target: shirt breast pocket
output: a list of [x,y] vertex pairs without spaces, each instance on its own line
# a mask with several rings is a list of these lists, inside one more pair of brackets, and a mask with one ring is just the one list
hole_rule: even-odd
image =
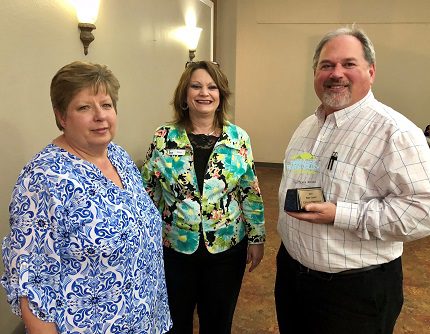
[[371,183],[369,182],[370,174],[367,168],[338,161],[333,169],[329,171],[328,177],[324,185],[324,189],[329,189],[330,194],[329,198],[335,197],[339,200],[359,201],[359,200],[367,195],[372,189]]

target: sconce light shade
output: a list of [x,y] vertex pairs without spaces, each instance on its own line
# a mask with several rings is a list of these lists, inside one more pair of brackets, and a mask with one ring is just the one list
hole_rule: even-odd
[[76,11],[77,18],[79,23],[90,23],[94,24],[96,22],[98,15],[100,0],[74,0]]
[[185,40],[189,50],[189,62],[192,62],[195,57],[195,54],[198,44],[202,30],[203,29],[198,27],[192,26],[187,26],[185,32]]
[[202,28],[196,27],[191,27],[191,26],[186,28],[186,42],[189,50],[196,50],[202,30]]
[[97,19],[100,1],[101,0],[74,0],[75,7],[78,20],[78,26],[81,32],[80,37],[84,47],[84,54],[87,55],[88,53],[88,47],[90,43],[94,40],[94,35],[92,34],[92,30],[96,29],[95,22]]
[[201,34],[203,29],[202,28],[194,27],[186,27],[185,40],[186,44],[187,42],[188,50],[195,50],[197,49],[197,45],[199,45],[200,34]]

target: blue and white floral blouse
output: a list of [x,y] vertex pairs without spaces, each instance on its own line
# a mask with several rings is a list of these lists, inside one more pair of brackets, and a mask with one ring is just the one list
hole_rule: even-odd
[[32,312],[43,321],[56,322],[59,333],[165,333],[171,325],[165,283],[162,257],[161,220],[157,210],[143,188],[139,172],[125,151],[111,142],[108,147],[108,156],[121,178],[124,188],[120,188],[104,176],[95,165],[79,158],[52,144],[48,145],[24,167],[14,188],[10,205],[10,218],[11,232],[3,241],[2,247],[5,272],[1,280],[14,313],[20,315],[19,296],[27,296]]
[[164,245],[186,254],[190,254],[196,251],[199,244],[200,230],[202,230],[205,244],[209,252],[218,253],[226,250],[239,243],[246,235],[250,244],[256,244],[265,242],[264,209],[255,169],[249,136],[242,128],[227,122],[209,158],[207,169],[204,176],[203,193],[200,193],[193,162],[193,149],[185,129],[172,125],[163,126],[157,129],[142,169],[142,175],[144,186],[162,214],[164,227],[163,232]]

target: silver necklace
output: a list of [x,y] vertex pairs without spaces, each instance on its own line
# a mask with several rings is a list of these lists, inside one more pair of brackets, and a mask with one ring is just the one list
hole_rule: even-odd
[[197,135],[211,136],[212,135],[216,132],[216,130],[215,128],[212,132],[205,134],[204,133],[200,134],[199,133],[191,132],[192,134]]

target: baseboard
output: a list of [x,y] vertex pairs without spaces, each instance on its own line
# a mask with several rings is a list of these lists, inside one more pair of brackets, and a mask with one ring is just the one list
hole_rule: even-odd
[[255,162],[255,165],[258,169],[258,167],[273,168],[278,168],[282,169],[283,167],[283,163],[279,163],[263,162]]

